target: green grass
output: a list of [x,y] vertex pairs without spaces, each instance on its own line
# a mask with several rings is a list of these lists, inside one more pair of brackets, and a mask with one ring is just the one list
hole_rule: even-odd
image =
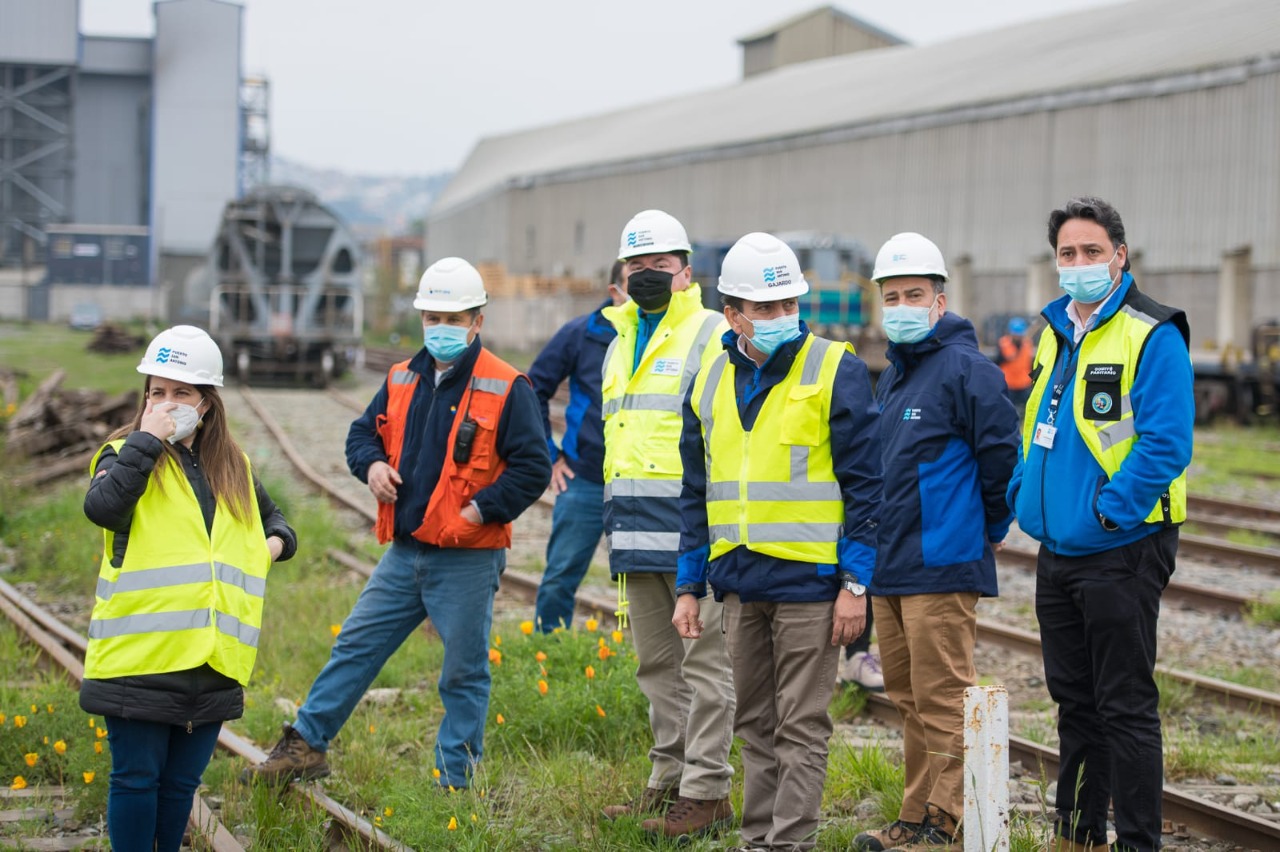
[[[144,351],[120,354],[105,354],[90,352],[85,348],[92,338],[91,334],[71,330],[63,325],[44,323],[24,323],[0,322],[0,365],[26,372],[27,376],[19,379],[19,387],[24,398],[44,379],[61,367],[66,373],[62,388],[93,388],[113,393],[134,389],[141,391],[144,379],[135,369]],[[133,329],[134,333],[142,334],[141,329]]]
[[1250,603],[1245,617],[1249,624],[1262,627],[1275,627],[1280,626],[1280,592],[1272,591],[1264,596],[1262,600],[1255,600]]
[[[1262,502],[1273,499],[1278,486],[1274,478],[1280,475],[1280,454],[1268,451],[1268,447],[1280,443],[1280,427],[1270,423],[1244,427],[1224,421],[1208,429],[1197,429],[1192,463],[1187,474],[1191,493],[1240,499],[1243,491],[1246,499]],[[1255,478],[1242,478],[1241,471],[1252,471],[1260,475]]]

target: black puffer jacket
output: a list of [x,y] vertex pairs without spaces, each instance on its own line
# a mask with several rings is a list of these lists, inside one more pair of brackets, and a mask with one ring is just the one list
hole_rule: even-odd
[[[105,679],[86,679],[81,686],[80,705],[87,713],[186,726],[193,726],[239,718],[243,713],[243,690],[237,681],[205,665],[190,670]],[[84,504],[85,515],[94,523],[116,533],[112,564],[122,565],[135,506],[144,493],[163,446],[159,438],[139,430],[129,435],[118,454],[108,446],[100,455]],[[287,560],[297,551],[296,535],[255,476],[254,484],[265,536],[277,536],[285,543],[279,561]],[[199,463],[199,437],[193,451],[177,445],[183,469],[201,507],[207,529],[211,531],[216,503]]]

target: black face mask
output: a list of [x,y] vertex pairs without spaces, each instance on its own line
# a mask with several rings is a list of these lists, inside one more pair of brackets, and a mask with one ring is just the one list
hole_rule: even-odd
[[627,280],[627,292],[630,298],[636,302],[640,309],[646,312],[660,311],[666,307],[670,301],[672,289],[673,274],[655,269],[643,269],[630,274]]

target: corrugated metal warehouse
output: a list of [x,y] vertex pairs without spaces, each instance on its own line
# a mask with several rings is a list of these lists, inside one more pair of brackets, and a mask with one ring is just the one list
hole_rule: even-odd
[[[1196,347],[1221,340],[1247,346],[1249,321],[1280,314],[1280,22],[1274,0],[1138,0],[925,46],[888,46],[766,70],[731,86],[661,102],[621,106],[616,112],[481,140],[427,216],[429,259],[451,254],[504,264],[514,273],[601,275],[612,258],[620,228],[635,210],[659,206],[683,220],[695,242],[731,240],[750,230],[812,230],[858,239],[873,250],[896,231],[917,230],[935,239],[948,257],[957,285],[953,303],[970,316],[1039,309],[1057,290],[1044,227],[1048,211],[1074,194],[1096,194],[1113,202],[1125,219],[1138,278],[1149,293],[1189,310]],[[756,72],[764,62],[758,47],[743,62]],[[744,50],[773,36],[766,32],[743,40]]]
[[[164,0],[154,3],[155,35],[151,38],[102,37],[79,32],[79,0],[0,0],[0,237],[0,267],[42,264],[65,253],[79,263],[98,256],[105,264],[101,279],[121,286],[91,293],[14,285],[0,287],[0,315],[64,319],[74,300],[93,298],[111,315],[165,314],[150,288],[125,286],[106,266],[118,261],[141,271],[144,286],[160,280],[180,284],[187,270],[204,259],[225,203],[239,193],[242,152],[240,48],[243,6],[223,0]],[[120,227],[145,229],[138,244],[119,241]],[[146,263],[122,252],[138,253],[140,244]]]

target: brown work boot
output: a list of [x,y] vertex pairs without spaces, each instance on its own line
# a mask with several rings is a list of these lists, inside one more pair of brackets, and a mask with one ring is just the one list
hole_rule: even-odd
[[674,801],[678,793],[678,787],[674,785],[666,788],[658,788],[646,787],[639,796],[624,804],[606,806],[602,810],[603,815],[609,820],[613,820],[626,816],[632,816],[656,812],[664,814]]
[[648,833],[670,838],[689,837],[705,834],[730,825],[735,816],[729,799],[696,799],[679,796],[666,812],[665,817],[647,819],[641,823],[642,829]]
[[313,749],[291,725],[284,723],[283,735],[263,762],[245,769],[241,772],[241,780],[246,783],[259,779],[269,784],[286,783],[294,779],[308,780],[328,776],[330,772],[325,752]]
[[908,822],[898,819],[885,828],[858,834],[853,841],[853,847],[856,852],[880,852],[909,843],[913,840],[921,828],[921,824]]
[[933,804],[926,804],[925,816],[914,838],[892,848],[891,852],[939,852],[943,850],[958,852],[963,849],[963,835],[956,819]]

